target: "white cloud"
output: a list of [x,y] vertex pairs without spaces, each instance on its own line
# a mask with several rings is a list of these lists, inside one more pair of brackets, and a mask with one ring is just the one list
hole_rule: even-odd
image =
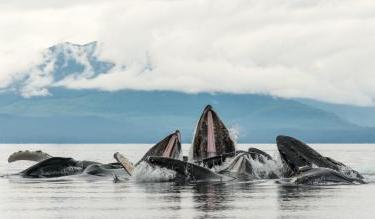
[[[0,28],[6,33],[0,37],[0,64],[2,68],[0,75],[0,86],[4,87],[11,83],[14,74],[28,68],[39,60],[38,55],[42,49],[63,41],[86,43],[96,39],[100,44],[99,57],[117,63],[110,73],[93,78],[89,77],[71,77],[57,83],[45,86],[64,86],[75,89],[90,88],[106,90],[132,89],[153,90],[176,90],[188,92],[203,92],[262,93],[285,97],[306,97],[333,102],[366,105],[375,105],[375,64],[372,60],[375,55],[375,2],[368,0],[329,0],[321,1],[299,0],[229,1],[225,0],[133,1],[56,1],[52,4],[34,0],[24,5],[21,1],[10,1],[0,4]],[[42,78],[38,88],[46,88],[42,84],[47,81]]]

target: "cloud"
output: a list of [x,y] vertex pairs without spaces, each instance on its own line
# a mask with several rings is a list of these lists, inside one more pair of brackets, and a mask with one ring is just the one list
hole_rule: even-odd
[[375,55],[375,18],[373,1],[337,0],[314,1],[304,0],[294,1],[278,0],[250,1],[246,0],[228,1],[221,0],[211,1],[191,0],[169,1],[149,1],[56,1],[46,4],[41,1],[31,1],[27,4],[22,4],[18,1],[9,1],[0,8],[0,28],[7,31],[5,35],[0,37],[0,43],[6,46],[0,49],[0,61],[3,71],[0,77],[0,86],[5,87],[11,83],[17,73],[26,70],[39,61],[42,49],[63,41],[86,43],[96,39],[99,43],[98,56],[102,59],[117,64],[109,73],[91,77],[70,77],[57,83],[53,82],[40,86],[46,79],[40,79],[39,87],[62,86],[73,89],[97,89],[113,91],[123,89],[158,90],[172,90],[188,92],[212,92],[259,93],[291,98],[299,97],[310,98],[332,102],[365,105],[375,105],[375,64],[372,60]]

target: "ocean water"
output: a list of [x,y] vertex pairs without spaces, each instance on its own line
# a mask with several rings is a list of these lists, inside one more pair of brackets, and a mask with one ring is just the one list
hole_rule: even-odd
[[[25,179],[17,177],[0,177],[0,218],[141,218],[362,218],[375,218],[375,145],[369,144],[314,144],[313,147],[324,155],[329,156],[346,164],[362,173],[369,183],[364,185],[306,186],[297,186],[293,187],[276,184],[273,180],[265,180],[245,182],[207,183],[180,185],[170,182],[153,182],[130,180],[119,183],[114,183],[112,177],[102,177],[82,175],[49,179]],[[0,145],[0,175],[17,173],[34,163],[23,161],[7,164],[7,157],[12,153],[19,150],[42,150],[54,156],[61,156],[72,157],[78,160],[93,160],[106,163],[114,162],[113,153],[119,151],[135,163],[151,145],[131,144],[81,144],[77,145],[65,144],[44,144],[40,145],[27,144],[23,145]],[[251,146],[261,149],[277,157],[276,145],[266,144],[240,144],[237,149],[246,149]],[[189,145],[183,145],[184,154],[188,154]]]

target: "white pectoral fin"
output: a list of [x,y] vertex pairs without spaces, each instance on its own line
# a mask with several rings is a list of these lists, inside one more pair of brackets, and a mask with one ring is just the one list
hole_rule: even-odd
[[122,166],[126,172],[130,175],[132,175],[133,172],[135,167],[132,163],[132,162],[128,161],[130,160],[128,159],[124,156],[118,152],[117,151],[114,155],[114,157]]
[[26,150],[24,151],[19,151],[12,154],[8,157],[8,161],[9,163],[22,160],[33,161],[34,161],[38,162],[52,157],[52,156],[44,152],[40,151],[32,151]]

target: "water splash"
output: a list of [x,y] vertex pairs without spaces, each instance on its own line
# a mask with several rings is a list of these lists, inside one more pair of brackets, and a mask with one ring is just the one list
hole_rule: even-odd
[[138,182],[162,182],[169,181],[173,180],[176,176],[176,172],[172,170],[155,166],[152,166],[145,162],[141,162],[134,170],[133,175],[133,179]]
[[229,131],[229,136],[234,143],[236,145],[238,141],[240,134],[240,127],[237,125],[235,125],[228,129]]
[[347,166],[339,166],[339,172],[340,172],[352,178],[356,178],[357,176],[357,175],[352,168],[351,168]]
[[263,162],[261,162],[259,158],[252,159],[251,156],[247,158],[251,164],[253,169],[253,174],[257,179],[274,178],[280,178],[281,175],[282,177],[282,167],[277,161],[273,160],[268,160],[265,156],[261,155],[258,155],[263,158]]
[[[253,158],[248,154],[240,154],[235,157],[227,160],[220,166],[216,166],[211,169],[216,172],[225,171],[229,171],[230,173],[240,175],[244,175],[253,179],[262,179],[279,178],[282,174],[282,165],[274,160],[270,160],[266,157],[260,154],[259,157]],[[232,162],[245,162],[251,166],[251,170],[247,169],[246,170],[241,168]],[[242,158],[244,160],[238,160]]]
[[226,158],[224,162],[220,165],[215,165],[210,169],[214,172],[220,172],[220,171],[225,169],[233,162],[234,158],[235,157],[231,158],[230,157]]

